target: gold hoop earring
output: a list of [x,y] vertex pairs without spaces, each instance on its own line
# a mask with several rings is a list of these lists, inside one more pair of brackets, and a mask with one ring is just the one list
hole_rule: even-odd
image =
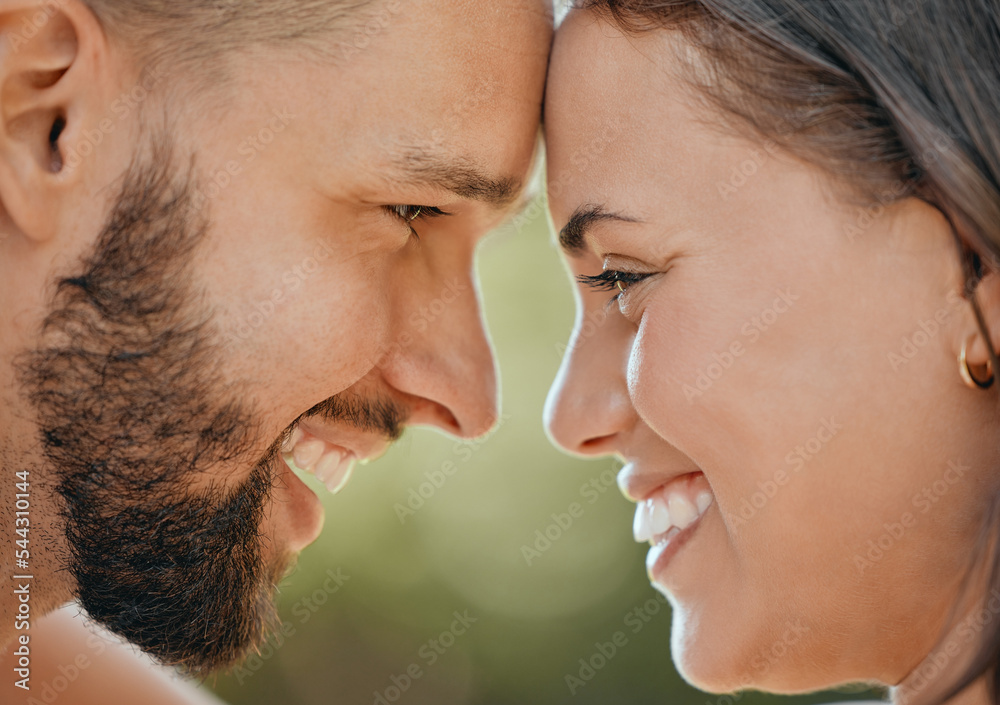
[[959,362],[960,374],[964,383],[971,389],[978,389],[982,390],[989,389],[993,384],[995,377],[991,368],[991,362],[987,361],[986,366],[989,373],[989,378],[984,381],[980,381],[973,376],[967,360],[967,350],[968,340],[963,343],[959,358]]

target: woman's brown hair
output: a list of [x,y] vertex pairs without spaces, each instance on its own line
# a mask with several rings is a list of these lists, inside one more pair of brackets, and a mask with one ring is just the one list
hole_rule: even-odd
[[[578,0],[577,6],[598,11],[629,33],[660,29],[678,30],[696,50],[697,64],[687,78],[724,115],[825,170],[867,201],[869,214],[911,196],[936,206],[952,225],[966,281],[965,291],[986,341],[991,340],[974,293],[986,270],[1000,275],[1000,0]],[[992,703],[1000,705],[1000,617],[985,631],[973,664],[938,700],[945,702],[985,674]],[[993,498],[979,541],[970,558],[970,577],[976,566],[986,566],[987,592],[1000,587],[1000,498]],[[991,350],[994,374],[1000,374],[996,351]]]

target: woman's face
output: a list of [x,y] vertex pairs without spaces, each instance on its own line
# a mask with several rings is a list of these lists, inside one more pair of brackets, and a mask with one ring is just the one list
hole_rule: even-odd
[[[729,691],[746,685],[784,693],[864,679],[898,684],[933,648],[969,558],[988,495],[996,490],[986,470],[999,461],[989,445],[995,398],[963,385],[956,360],[964,339],[976,330],[970,307],[960,298],[961,274],[950,230],[938,211],[915,199],[868,211],[839,198],[824,173],[791,157],[771,142],[748,139],[727,128],[675,77],[684,43],[666,30],[629,37],[589,12],[573,12],[558,32],[550,67],[546,112],[550,207],[569,268],[575,276],[620,271],[610,291],[578,286],[577,324],[545,412],[550,436],[567,450],[586,455],[618,454],[626,463],[619,482],[639,507],[639,538],[655,534],[648,565],[652,582],[674,605],[671,652],[684,677],[704,690]],[[687,525],[702,508],[700,518],[664,545],[669,523]]]

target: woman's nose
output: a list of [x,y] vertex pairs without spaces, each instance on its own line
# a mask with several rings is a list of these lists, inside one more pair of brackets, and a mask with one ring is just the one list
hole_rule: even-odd
[[635,331],[632,325],[615,312],[606,312],[602,305],[579,316],[561,366],[548,395],[544,413],[545,426],[552,441],[570,453],[587,456],[607,455],[616,451],[622,432],[632,427],[637,417],[630,400],[627,385],[627,366]]

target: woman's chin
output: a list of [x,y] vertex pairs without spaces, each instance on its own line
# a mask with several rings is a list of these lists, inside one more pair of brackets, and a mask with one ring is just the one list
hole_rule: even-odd
[[[676,670],[688,684],[704,692],[720,694],[733,693],[749,689],[787,695],[816,691],[837,685],[833,683],[821,682],[793,656],[796,644],[809,630],[805,625],[790,623],[775,631],[769,630],[755,638],[740,639],[736,635],[737,625],[732,625],[727,629],[712,628],[702,619],[685,619],[683,612],[675,608],[671,639],[671,654]],[[721,699],[717,705],[732,705]]]
[[[825,689],[832,686],[811,682],[807,682],[799,675],[778,670],[757,676],[752,672],[746,672],[746,661],[733,663],[705,653],[704,658],[696,657],[689,654],[674,654],[673,659],[675,667],[680,675],[689,685],[703,692],[721,695],[735,693],[746,690],[754,690],[783,695],[794,695]],[[731,705],[731,701],[720,700],[716,705]]]
[[[751,679],[738,677],[740,664],[722,656],[721,652],[713,649],[683,648],[672,647],[672,656],[675,667],[682,678],[691,686],[705,692],[719,694],[732,693],[750,688],[759,689],[759,685]],[[726,702],[719,705],[728,705]]]

